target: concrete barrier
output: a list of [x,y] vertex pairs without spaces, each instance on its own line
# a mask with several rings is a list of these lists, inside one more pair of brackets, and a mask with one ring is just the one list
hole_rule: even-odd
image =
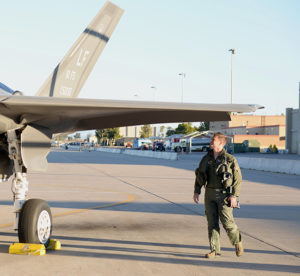
[[236,158],[241,168],[247,169],[251,169],[263,171],[282,173],[293,174],[300,175],[300,161],[298,160],[279,159],[265,158],[256,158],[242,157],[238,156]]
[[177,160],[178,158],[178,154],[174,152],[164,152],[152,151],[132,150],[128,149],[124,149],[116,148],[118,149],[110,148],[100,147],[96,149],[96,151],[105,152],[115,153],[122,154],[132,155],[136,156],[147,157],[163,159],[172,160]]
[[115,149],[111,148],[100,147],[95,149],[97,150],[95,151],[105,152],[116,153],[120,154],[122,150],[119,148]]
[[[275,158],[274,159],[270,158],[261,158],[247,157],[235,156],[241,168],[272,172],[279,173],[283,173],[300,175],[300,161],[298,160],[281,159]],[[131,155],[145,157],[157,158],[161,159],[174,160],[178,160],[178,154],[174,152],[166,152],[148,151],[136,150],[124,149],[116,148],[118,149],[101,147],[96,149],[96,151]]]
[[138,156],[155,158],[171,160],[177,160],[178,158],[178,154],[174,152],[166,152],[150,151],[132,150],[127,149],[126,151],[125,149],[123,153],[129,155],[133,155]]

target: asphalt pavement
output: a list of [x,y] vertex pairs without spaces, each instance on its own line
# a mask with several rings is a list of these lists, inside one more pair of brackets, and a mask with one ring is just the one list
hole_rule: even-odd
[[248,170],[243,170],[243,184],[241,194],[241,209],[235,211],[236,221],[242,233],[245,250],[244,256],[238,258],[223,229],[221,230],[222,256],[212,260],[205,259],[203,255],[209,251],[207,236],[207,225],[203,205],[203,195],[198,206],[192,202],[194,178],[194,170],[200,161],[201,155],[181,155],[178,160],[164,160],[101,152],[52,151],[48,157],[49,167],[47,173],[29,173],[29,198],[41,198],[49,201],[54,219],[53,237],[61,241],[63,250],[49,252],[44,256],[20,256],[7,254],[10,243],[17,242],[17,235],[12,229],[12,196],[9,183],[0,183],[0,275],[150,275],[215,275],[219,272],[223,275],[235,274],[240,275],[293,275],[300,274],[300,177],[295,175],[279,174]]

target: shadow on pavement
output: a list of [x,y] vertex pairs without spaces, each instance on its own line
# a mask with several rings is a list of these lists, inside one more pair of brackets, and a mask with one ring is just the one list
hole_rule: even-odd
[[[72,241],[72,244],[62,242],[62,251],[48,251],[47,254],[59,256],[85,257],[109,259],[114,259],[136,261],[141,261],[163,263],[169,263],[190,265],[227,268],[234,269],[243,269],[247,270],[283,272],[287,273],[298,272],[300,271],[300,266],[294,265],[268,264],[239,262],[243,258],[241,257],[238,262],[234,261],[231,262],[222,260],[222,256],[214,260],[206,260],[202,255],[196,253],[176,252],[172,250],[176,248],[183,249],[209,250],[208,246],[189,245],[183,244],[150,242],[121,240],[105,239],[89,238],[62,236],[53,236],[57,239],[67,241]],[[278,251],[257,250],[249,249],[244,251],[245,253],[266,254],[285,254],[284,252]],[[77,242],[92,242],[106,244],[104,245],[94,245],[74,244]],[[8,245],[0,244],[0,253],[8,253]],[[18,236],[14,233],[4,232],[0,232],[0,236]],[[233,255],[235,251],[231,248],[222,248],[223,251],[231,251]],[[147,246],[147,248],[131,248],[130,245],[137,246]],[[160,246],[160,249],[155,248]]]
[[[0,244],[0,253],[7,253],[8,255],[9,249],[10,244],[11,244],[14,242],[10,242],[9,244]],[[2,241],[0,241],[0,243],[4,242]]]
[[[147,213],[149,213],[183,215],[199,215],[204,216],[204,206],[201,202],[197,205],[193,203],[178,203],[168,202],[164,203],[150,202],[131,202],[109,207],[100,207],[115,203],[107,201],[105,202],[81,201],[48,201],[49,206],[52,208],[81,209],[88,209],[105,211],[106,210],[113,211]],[[242,204],[240,209],[234,209],[234,216],[238,218],[243,218],[284,221],[292,221],[300,224],[300,205],[256,205]],[[0,201],[0,205],[7,205],[11,206],[13,205],[12,201]],[[52,214],[55,214],[54,210]],[[99,206],[99,208],[95,207]]]
[[[208,246],[200,246],[180,244],[157,243],[134,241],[115,240],[107,239],[82,238],[78,237],[55,236],[57,239],[73,241],[81,241],[111,244],[113,245],[111,246],[88,245],[64,244],[62,251],[53,252],[52,254],[65,256],[101,258],[110,259],[117,259],[135,261],[140,261],[164,263],[169,263],[190,265],[227,268],[234,269],[240,269],[262,271],[271,271],[291,273],[300,271],[300,266],[294,265],[267,264],[257,263],[250,263],[240,262],[241,258],[238,258],[239,262],[233,261],[231,262],[222,260],[222,256],[214,260],[207,260],[200,254],[179,252],[175,252],[169,249],[172,248],[179,248],[190,249],[209,250]],[[285,254],[284,252],[276,251],[254,250],[246,250],[245,253],[266,254]],[[112,246],[115,245],[129,245],[150,246],[155,248],[148,249],[134,248],[124,246]],[[222,251],[231,251],[233,255],[235,251],[231,248],[223,248]],[[162,247],[166,247],[166,249],[156,249],[155,246]]]
[[111,259],[127,260],[134,261],[141,261],[161,263],[168,263],[190,265],[212,267],[217,267],[233,269],[243,269],[253,271],[269,271],[291,273],[296,273],[300,271],[300,266],[294,265],[266,264],[256,263],[230,262],[226,261],[222,261],[221,257],[217,259],[221,261],[206,260],[202,260],[205,258],[199,256],[195,259],[181,258],[174,258],[151,256],[144,256],[125,254],[104,253],[92,252],[76,251],[72,251],[63,250],[54,253],[62,256],[85,257]]

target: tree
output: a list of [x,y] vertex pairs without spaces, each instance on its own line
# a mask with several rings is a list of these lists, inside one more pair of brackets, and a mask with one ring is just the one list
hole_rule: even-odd
[[97,138],[99,144],[102,145],[103,140],[105,139],[103,138],[107,138],[107,134],[105,129],[99,129],[95,131],[95,134]]
[[164,132],[165,126],[161,125],[163,126],[160,126],[160,136],[163,137],[164,137]]
[[167,130],[166,135],[167,137],[171,136],[175,134],[175,130],[170,127],[168,127]]
[[57,136],[55,136],[55,140],[59,141],[63,141],[68,140],[68,134],[62,134],[64,133],[60,134]]
[[117,139],[121,137],[120,134],[120,129],[118,128],[108,128],[106,129],[99,129],[95,131],[95,135],[96,135],[99,141],[100,145],[102,145],[105,140],[105,145],[109,144],[110,145]]
[[210,126],[209,122],[200,122],[200,124],[198,128],[196,129],[201,132],[202,131],[208,131]]
[[192,123],[182,123],[180,124],[179,124],[175,130],[175,133],[178,134],[188,134],[193,132],[197,130],[190,124]]
[[145,125],[141,127],[140,136],[142,138],[148,138],[152,135],[153,131],[151,126],[148,124]]
[[111,128],[107,129],[108,138],[110,142],[110,144],[111,146],[113,142],[117,139],[121,137],[120,134],[120,129],[118,128]]

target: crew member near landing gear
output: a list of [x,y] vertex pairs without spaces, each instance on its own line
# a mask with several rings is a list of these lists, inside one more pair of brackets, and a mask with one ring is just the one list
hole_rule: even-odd
[[238,198],[240,194],[240,190],[242,179],[241,171],[235,157],[227,153],[224,147],[226,144],[226,136],[219,132],[214,134],[210,144],[211,150],[204,156],[195,172],[196,176],[194,190],[194,194],[193,198],[195,203],[199,203],[199,194],[200,196],[202,185],[205,189],[205,194],[204,198],[205,204],[205,209],[208,225],[208,234],[211,252],[205,255],[206,258],[213,258],[218,255],[220,255],[220,234],[219,219],[220,219],[232,244],[235,248],[237,256],[241,256],[243,252],[243,247],[240,233],[233,217],[233,208],[239,208],[239,203]]

